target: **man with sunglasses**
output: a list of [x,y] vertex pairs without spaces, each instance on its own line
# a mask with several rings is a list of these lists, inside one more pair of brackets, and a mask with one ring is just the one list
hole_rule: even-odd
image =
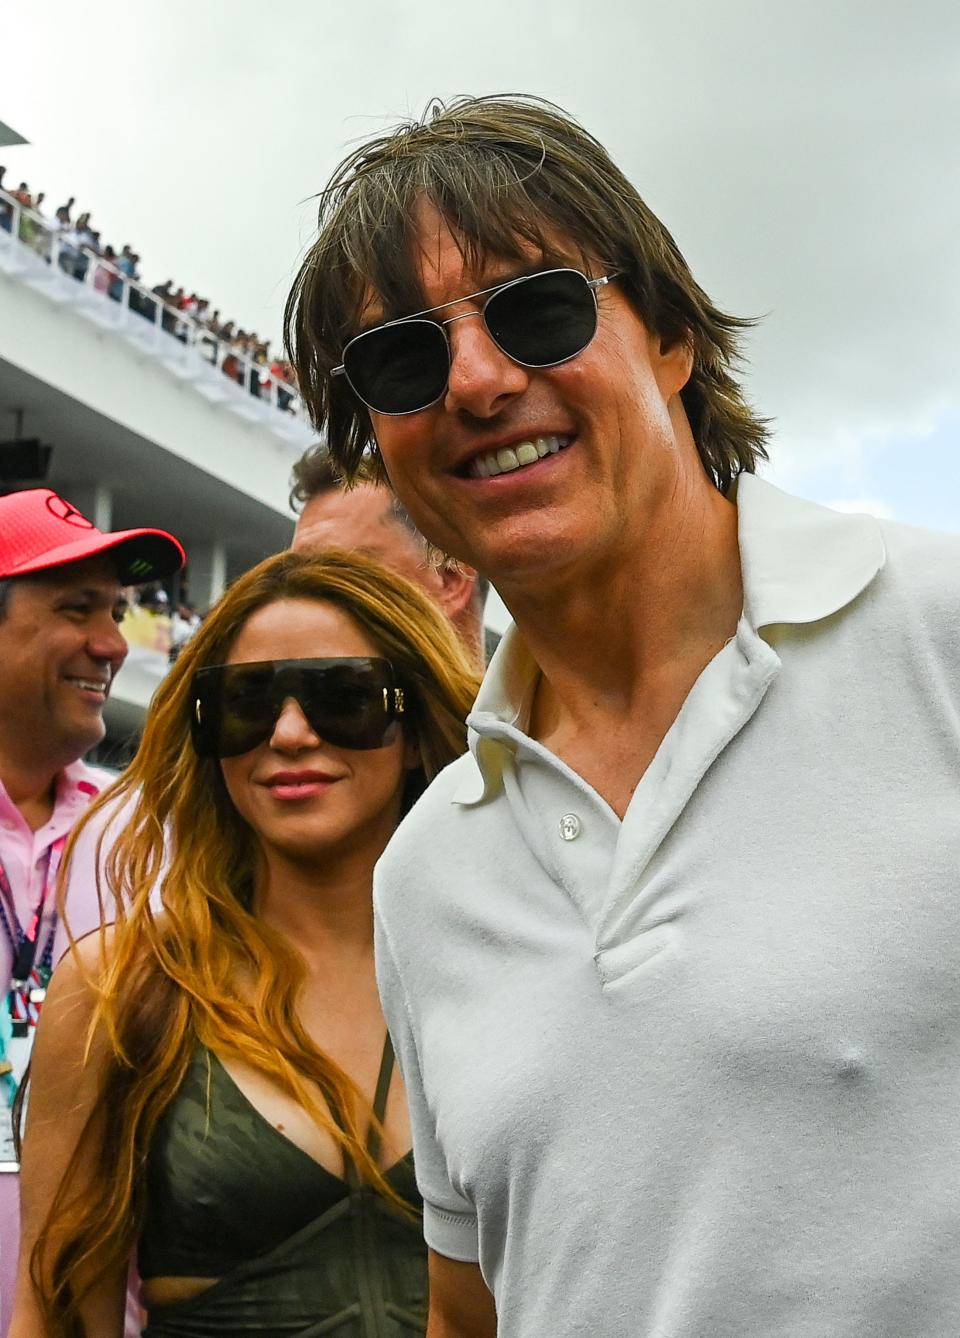
[[322,194],[319,237],[298,277],[288,314],[300,385],[338,466],[350,475],[368,449],[430,542],[490,575],[514,617],[469,718],[471,754],[441,775],[401,827],[377,870],[377,976],[406,1082],[431,1263],[431,1338],[654,1338],[896,1338],[960,1333],[960,901],[955,892],[960,853],[960,540],[814,507],[756,479],[767,435],[735,376],[744,321],[720,311],[696,283],[671,237],[591,135],[536,99],[460,99],[355,150]]
[[[0,497],[0,1333],[6,1333],[17,1259],[18,1219],[17,1165],[12,1144],[11,1104],[26,1063],[49,974],[70,941],[56,905],[57,873],[70,830],[111,775],[81,760],[104,736],[103,710],[112,684],[128,650],[117,623],[125,607],[123,587],[166,578],[181,566],[184,552],[174,537],[153,528],[102,533],[73,506],[50,489],[32,489]],[[72,862],[65,900],[70,932],[78,937],[97,926],[100,916],[95,877],[96,836],[85,835]]]

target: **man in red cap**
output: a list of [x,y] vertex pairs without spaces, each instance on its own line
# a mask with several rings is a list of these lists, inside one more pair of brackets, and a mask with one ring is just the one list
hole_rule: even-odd
[[[108,772],[85,765],[81,758],[104,737],[103,708],[128,649],[117,624],[124,608],[122,587],[165,579],[181,566],[185,556],[179,542],[164,531],[145,529],[103,533],[69,503],[48,488],[0,496],[0,1243],[0,1334],[7,1332],[17,1254],[17,1177],[11,1138],[10,1104],[26,1061],[47,978],[69,940],[55,909],[56,875],[67,836],[87,805],[110,779]],[[100,919],[95,877],[96,835],[90,832],[75,852],[66,897],[70,931],[78,936],[95,927]]]

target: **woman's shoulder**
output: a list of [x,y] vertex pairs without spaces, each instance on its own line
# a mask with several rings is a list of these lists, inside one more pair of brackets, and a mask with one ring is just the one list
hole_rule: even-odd
[[[102,924],[72,941],[54,969],[44,1006],[44,1013],[51,1009],[56,1013],[64,1008],[85,1013],[89,1021],[117,963],[120,953],[126,960],[125,980],[132,982],[136,968],[146,963],[149,951],[142,939],[131,948],[129,936],[134,932],[130,922]],[[155,924],[162,932],[165,915],[159,914],[154,917]]]
[[75,1001],[79,998],[88,998],[92,1003],[96,999],[100,982],[115,953],[116,930],[114,925],[103,925],[84,934],[70,944],[54,969],[44,1005],[44,1013],[57,1006],[60,998],[68,996]]
[[83,1067],[85,1060],[102,1061],[105,1056],[105,1031],[96,1021],[104,963],[109,959],[111,934],[102,929],[88,934],[71,945],[54,970],[43,1004],[32,1060],[33,1086],[48,1072],[60,1073],[71,1072]]
[[91,1070],[102,1075],[117,1059],[118,1045],[123,1052],[137,1039],[134,1054],[145,1037],[139,1024],[143,1006],[149,997],[150,955],[146,944],[125,937],[133,928],[128,924],[105,924],[74,941],[55,967],[43,1004],[34,1052],[34,1072]]
[[[128,935],[134,932],[131,921],[125,921],[103,923],[79,936],[71,943],[55,969],[53,978],[79,983],[81,979],[99,983],[105,973],[113,966],[120,951],[128,952]],[[133,957],[142,960],[146,958],[148,950],[141,937],[138,948],[134,950]],[[166,919],[165,913],[160,912],[153,915],[154,926],[162,933]]]

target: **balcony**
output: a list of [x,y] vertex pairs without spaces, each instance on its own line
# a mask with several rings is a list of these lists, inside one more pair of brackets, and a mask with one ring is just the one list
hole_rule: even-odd
[[[0,192],[0,298],[0,439],[12,438],[21,414],[25,433],[54,445],[47,481],[104,529],[152,525],[173,531],[188,550],[190,598],[202,609],[218,597],[226,583],[267,555],[287,546],[293,531],[288,496],[291,466],[314,435],[294,393],[185,315],[166,308],[154,294],[90,252],[83,267],[64,251],[63,236],[44,219]],[[164,654],[138,645],[119,676],[109,708],[118,728],[134,727],[149,696],[167,667]],[[241,380],[223,373],[224,362],[234,356]],[[259,393],[250,393],[256,376]]]

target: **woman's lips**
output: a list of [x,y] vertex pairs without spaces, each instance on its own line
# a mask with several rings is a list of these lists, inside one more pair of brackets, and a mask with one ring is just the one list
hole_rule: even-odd
[[326,791],[338,778],[318,773],[284,773],[270,778],[265,784],[273,797],[283,801],[291,801],[313,797]]

